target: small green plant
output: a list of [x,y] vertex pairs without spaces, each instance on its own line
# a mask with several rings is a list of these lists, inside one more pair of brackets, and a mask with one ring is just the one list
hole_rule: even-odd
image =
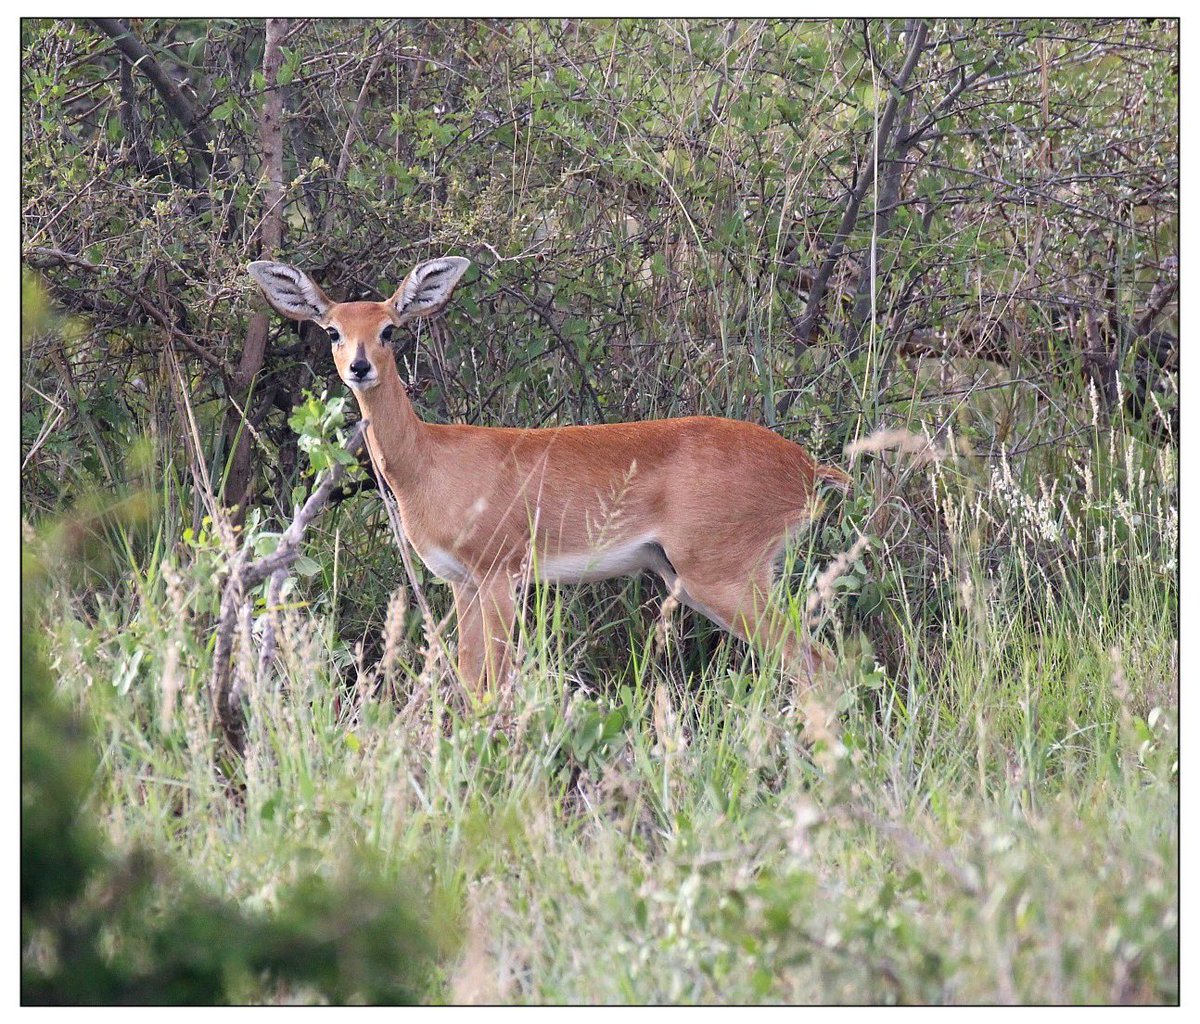
[[300,449],[307,454],[310,472],[315,475],[340,464],[350,467],[356,465],[359,460],[345,449],[347,396],[330,397],[324,390],[319,396],[305,390],[303,402],[294,408],[287,422],[297,436]]

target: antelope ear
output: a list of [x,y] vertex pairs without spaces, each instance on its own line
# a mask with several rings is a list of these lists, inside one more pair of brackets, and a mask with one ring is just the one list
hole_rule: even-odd
[[460,257],[445,257],[423,262],[414,267],[396,292],[388,301],[400,324],[412,318],[429,316],[443,308],[448,301],[455,287],[470,266],[470,260]]
[[290,319],[299,321],[312,320],[322,325],[334,304],[316,283],[300,270],[285,264],[268,261],[254,261],[246,268],[262,290],[269,304],[280,314]]

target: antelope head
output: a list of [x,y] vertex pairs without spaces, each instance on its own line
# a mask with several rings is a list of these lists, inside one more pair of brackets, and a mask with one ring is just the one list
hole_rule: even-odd
[[470,261],[460,257],[444,257],[417,264],[391,297],[382,302],[360,301],[337,303],[330,300],[320,287],[303,272],[289,265],[268,261],[251,262],[247,268],[263,292],[269,304],[283,316],[296,321],[312,320],[326,331],[331,341],[333,358],[341,380],[359,395],[378,385],[383,374],[395,371],[395,359],[390,347],[396,329],[411,320],[435,314],[447,304],[455,287],[470,265]]

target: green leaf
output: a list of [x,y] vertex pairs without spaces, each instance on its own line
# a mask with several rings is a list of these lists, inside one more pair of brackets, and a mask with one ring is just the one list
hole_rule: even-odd
[[298,555],[294,563],[295,572],[307,578],[311,577],[321,572],[321,568],[320,564],[310,557],[303,555]]

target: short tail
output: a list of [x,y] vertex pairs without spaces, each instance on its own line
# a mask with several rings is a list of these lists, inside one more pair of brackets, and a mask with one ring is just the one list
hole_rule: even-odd
[[845,493],[849,493],[852,486],[852,478],[847,474],[838,468],[818,464],[815,470],[815,475],[818,480]]

